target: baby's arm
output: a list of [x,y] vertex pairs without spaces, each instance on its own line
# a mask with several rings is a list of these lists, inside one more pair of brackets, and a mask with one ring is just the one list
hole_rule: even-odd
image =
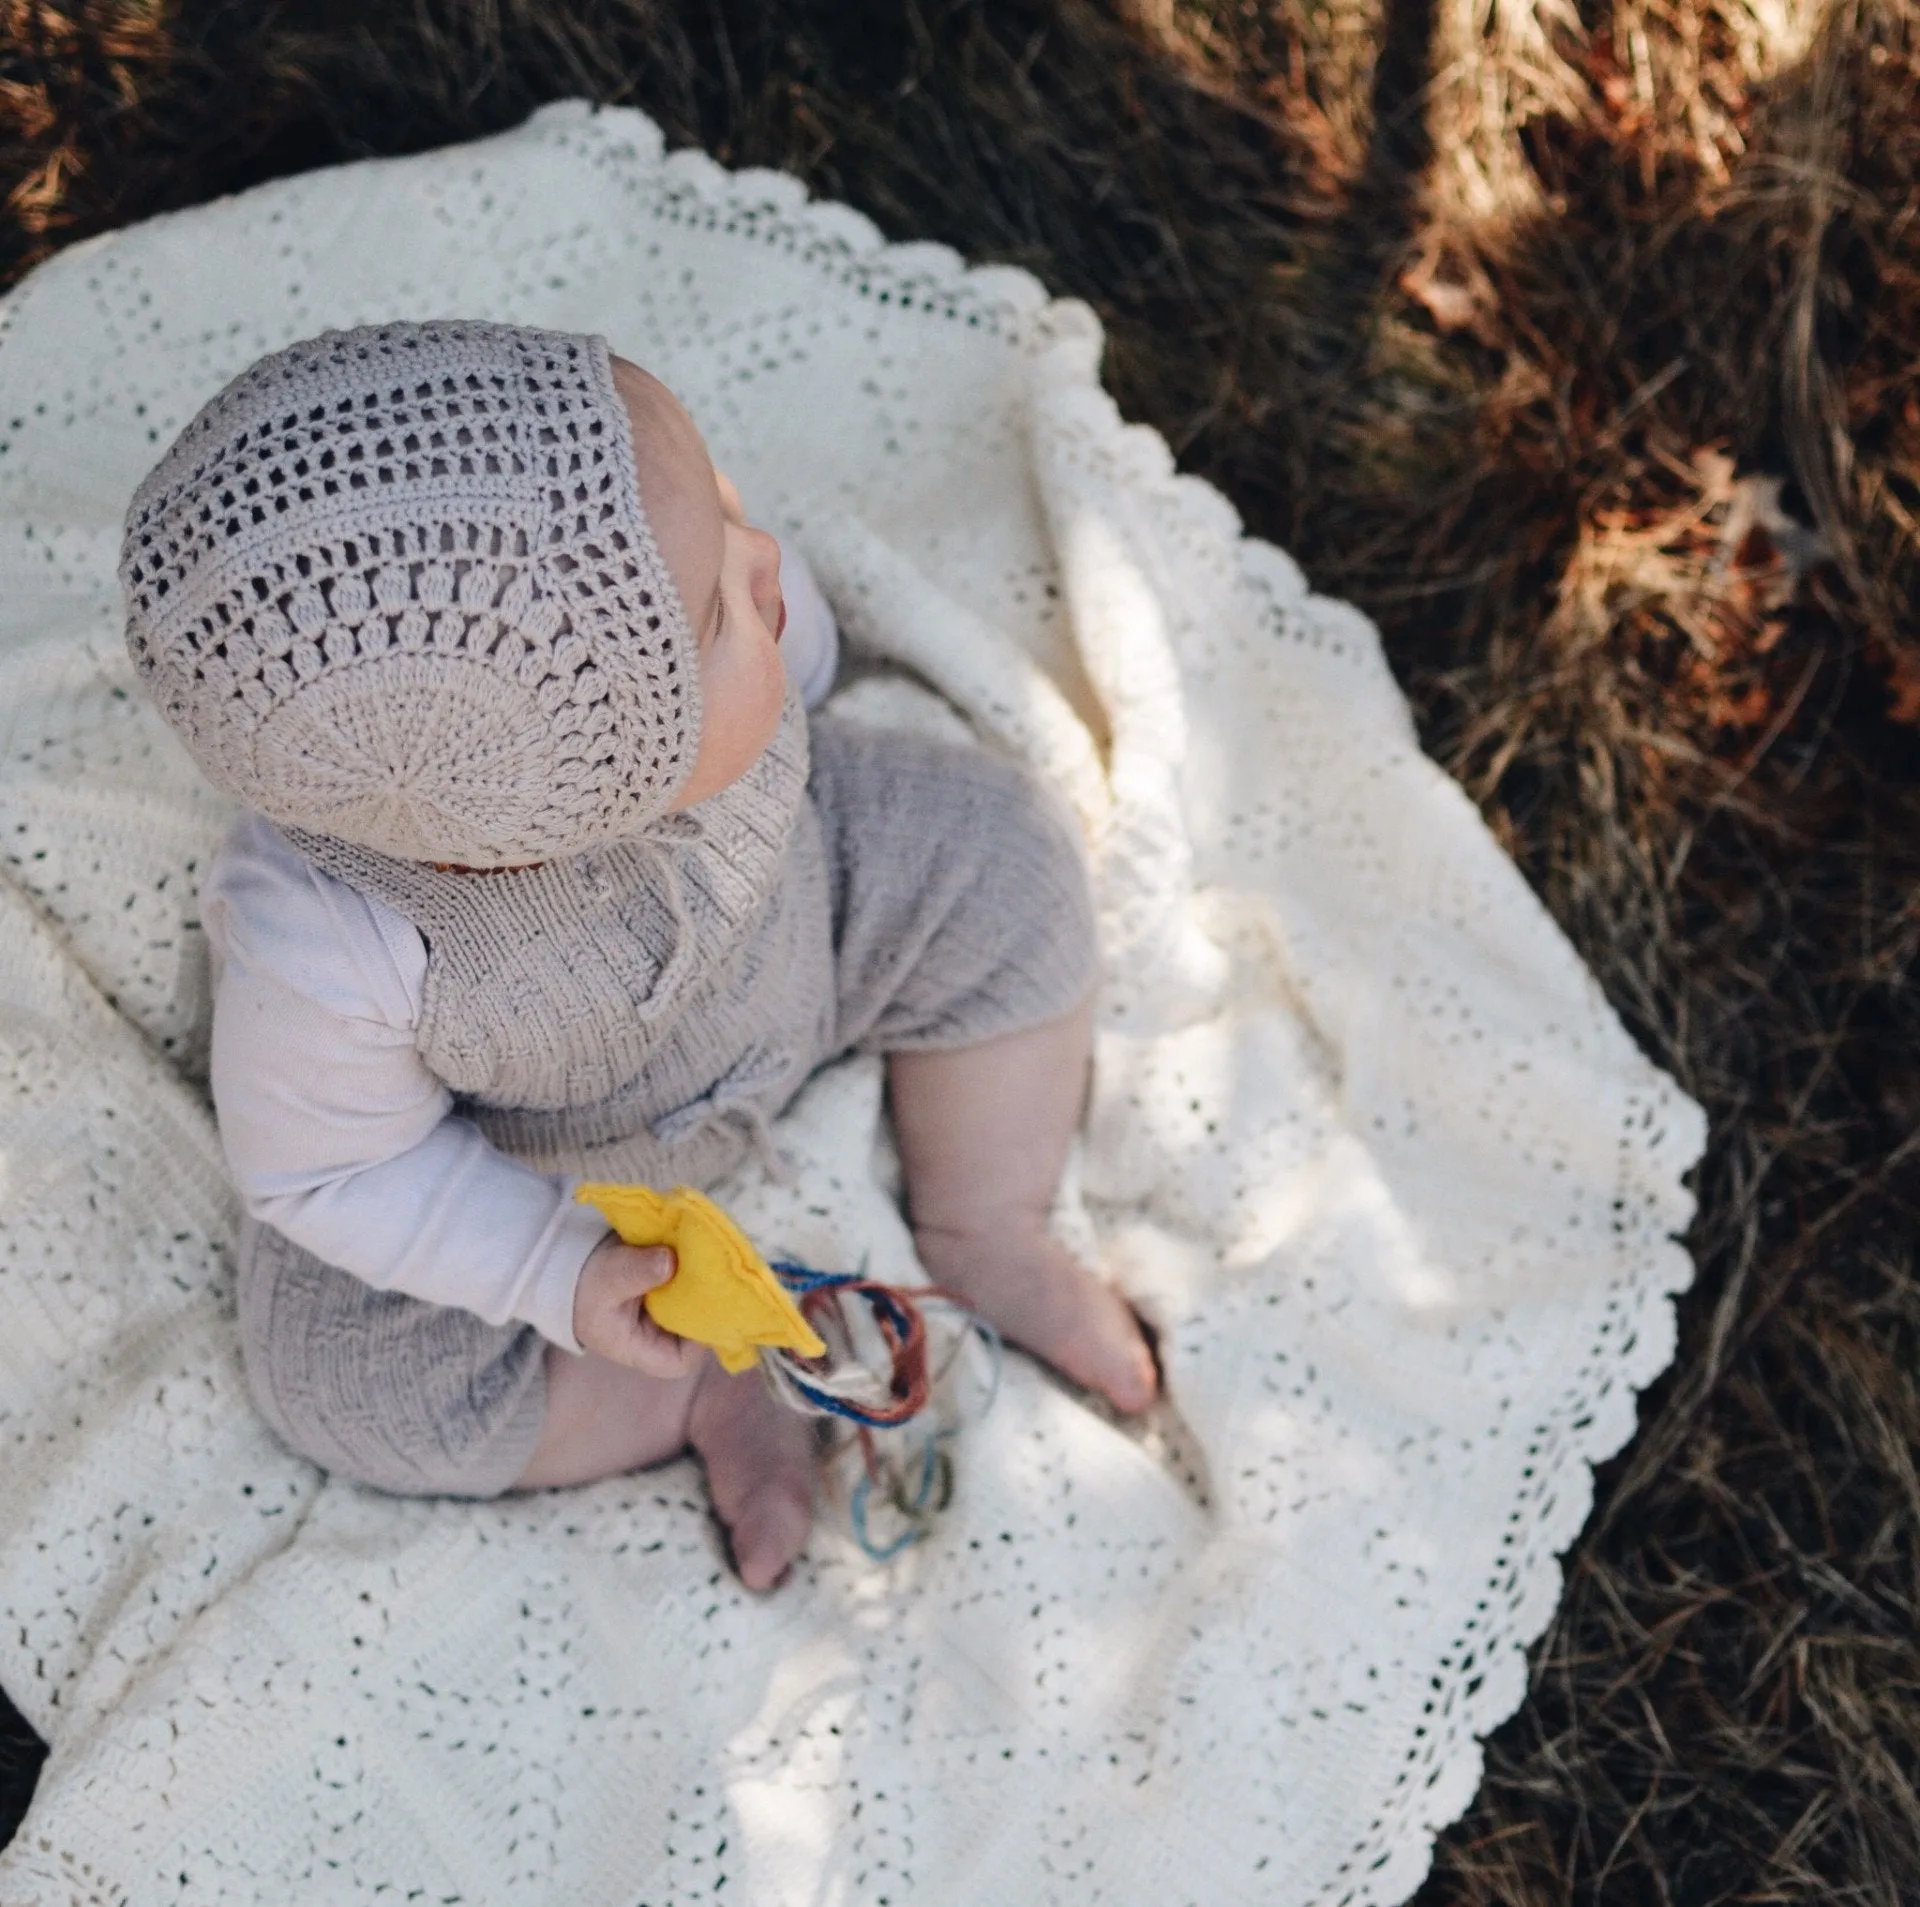
[[408,924],[313,869],[266,822],[244,819],[209,873],[202,908],[221,966],[216,989],[213,1084],[228,1160],[249,1211],[310,1250],[377,1287],[473,1311],[493,1323],[525,1319],[550,1339],[541,1438],[516,1488],[574,1484],[670,1457],[690,1442],[701,1454],[743,1581],[764,1590],[788,1568],[811,1523],[813,1456],[810,1425],[778,1406],[754,1373],[727,1379],[702,1347],[660,1330],[639,1305],[644,1293],[673,1274],[672,1252],[621,1245],[597,1212],[570,1199],[566,1182],[511,1161],[451,1112],[451,1095],[423,1064],[412,1042],[424,986],[425,952]]
[[[523,1319],[566,1350],[587,1349],[657,1375],[674,1375],[698,1355],[646,1317],[639,1298],[672,1273],[670,1253],[632,1251],[615,1240],[598,1214],[571,1201],[564,1182],[506,1159],[452,1111],[452,1097],[414,1047],[427,961],[419,933],[389,909],[315,870],[270,823],[245,816],[209,872],[202,907],[221,967],[216,998],[212,1085],[230,1168],[248,1211],[306,1249],[377,1287],[472,1311],[492,1323]],[[840,643],[833,613],[796,548],[781,559],[789,622],[782,658],[806,701],[816,705],[832,687]]]
[[425,950],[409,924],[311,867],[269,823],[246,816],[212,866],[203,894],[204,917],[221,963],[215,999],[212,1085],[228,1162],[247,1210],[306,1249],[373,1285],[474,1312],[494,1324],[524,1319],[565,1349],[577,1350],[573,1303],[583,1264],[610,1234],[601,1215],[573,1202],[564,1181],[507,1159],[453,1111],[451,1094],[426,1066],[413,1044],[425,973]]

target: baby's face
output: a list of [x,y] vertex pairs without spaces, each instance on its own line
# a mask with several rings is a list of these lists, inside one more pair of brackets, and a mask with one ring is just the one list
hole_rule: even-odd
[[671,807],[690,808],[736,781],[759,758],[778,726],[786,687],[778,646],[786,618],[779,582],[780,551],[774,537],[747,524],[733,484],[715,470],[692,419],[658,380],[617,356],[612,361],[614,380],[629,415],[642,500],[662,558],[677,588],[698,649],[703,721],[693,771]]

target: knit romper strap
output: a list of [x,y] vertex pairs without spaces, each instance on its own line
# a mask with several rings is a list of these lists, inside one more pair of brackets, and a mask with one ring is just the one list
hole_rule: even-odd
[[390,906],[418,928],[429,949],[425,993],[416,1042],[423,1059],[495,1145],[542,1168],[647,1181],[709,1180],[739,1157],[827,1051],[835,1021],[832,931],[819,823],[807,796],[807,720],[791,690],[774,740],[746,776],[686,814],[666,817],[630,840],[530,867],[485,875],[448,871],[297,831],[291,837],[319,866]]

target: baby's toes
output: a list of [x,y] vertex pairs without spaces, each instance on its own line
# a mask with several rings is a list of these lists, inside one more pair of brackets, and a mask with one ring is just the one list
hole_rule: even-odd
[[745,1586],[759,1591],[775,1586],[800,1552],[812,1523],[814,1486],[818,1463],[811,1421],[786,1409],[772,1397],[757,1370],[728,1378],[715,1365],[702,1384],[690,1417],[689,1436],[706,1468],[710,1498],[727,1532],[735,1566]]
[[803,1549],[814,1515],[811,1488],[799,1489],[790,1479],[761,1485],[751,1490],[729,1523],[729,1538],[735,1567],[746,1588],[761,1592],[777,1585]]
[[1121,1413],[1134,1414],[1150,1408],[1158,1393],[1158,1372],[1154,1357],[1136,1314],[1111,1287],[1099,1285],[1100,1297],[1088,1302],[1082,1330],[1064,1367],[1070,1376],[1100,1394]]
[[1102,1396],[1118,1411],[1130,1415],[1150,1408],[1158,1393],[1158,1371],[1138,1318],[1117,1291],[1045,1232],[1026,1239],[989,1236],[969,1238],[953,1234],[919,1234],[920,1250],[935,1284],[956,1294],[1014,1344],[1031,1352],[1076,1383]]

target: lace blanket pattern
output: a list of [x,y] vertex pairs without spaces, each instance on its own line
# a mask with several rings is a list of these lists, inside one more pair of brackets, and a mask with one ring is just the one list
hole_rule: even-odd
[[[0,1679],[52,1748],[33,1808],[0,1868],[7,1903],[693,1902],[1312,1904],[1401,1902],[1478,1783],[1478,1737],[1511,1712],[1590,1498],[1589,1468],[1632,1434],[1636,1392],[1668,1362],[1702,1116],[1642,1056],[1461,792],[1423,756],[1368,621],[1322,596],[1101,392],[1097,324],[1023,275],[900,244],[780,174],[724,171],[632,113],[562,105],[489,142],[299,177],[69,249],[0,309]],[[953,720],[1039,764],[1089,830],[1106,963],[1094,1099],[1064,1214],[1159,1325],[1175,1411],[1148,1434],[1124,1434],[1015,1358],[994,1408],[959,1445],[957,1497],[930,1540],[883,1567],[866,1561],[831,1502],[794,1581],[760,1601],[728,1574],[691,1467],[494,1505],[389,1500],[327,1478],[279,1448],[246,1402],[231,1312],[234,1211],[203,1090],[208,988],[194,888],[227,817],[138,692],[120,642],[114,563],[126,499],[161,447],[221,382],[260,353],[329,326],[443,314],[602,332],[682,395],[758,518],[809,553],[855,644],[891,667],[844,698],[870,720]],[[884,1169],[878,1072],[863,1062],[818,1077],[781,1125],[793,1183],[744,1176],[720,1194],[761,1242],[816,1262],[912,1272]]]

